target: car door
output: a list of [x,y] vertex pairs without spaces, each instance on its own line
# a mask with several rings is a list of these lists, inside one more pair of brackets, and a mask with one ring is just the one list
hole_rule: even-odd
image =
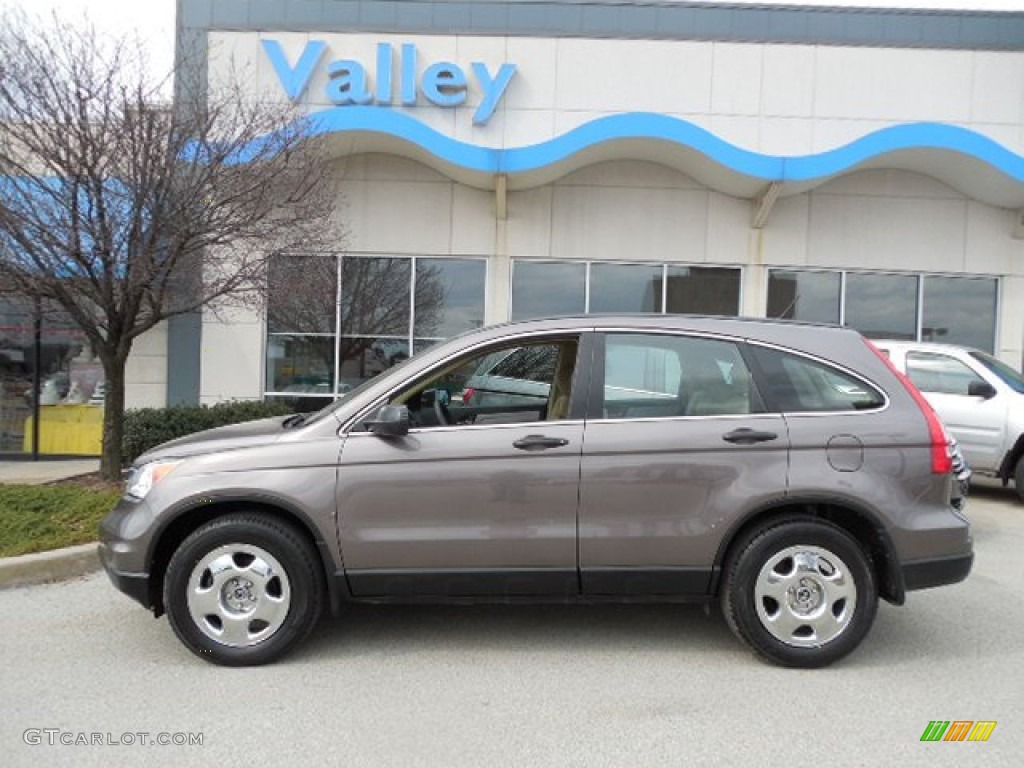
[[[500,597],[579,594],[576,546],[579,467],[584,425],[578,393],[588,373],[579,333],[508,340],[473,352],[400,388],[387,401],[409,408],[412,426],[404,437],[381,437],[357,426],[345,438],[338,470],[339,538],[350,588],[357,597],[391,596]],[[529,404],[522,397],[504,398],[494,391],[484,405],[476,405],[466,386],[488,354],[527,347],[538,354],[530,355],[540,370],[525,372],[534,384],[545,385]]]
[[780,415],[764,413],[737,341],[673,333],[620,333],[604,334],[596,344],[585,443],[581,468],[580,511],[580,565],[582,590],[586,595],[673,594],[705,594],[709,590],[715,557],[727,525],[748,509],[785,494],[788,446],[786,423]]
[[[946,426],[958,440],[969,466],[979,470],[991,471],[998,468],[1002,458],[1007,415],[1007,397],[970,365],[958,358],[941,352],[908,349],[905,356],[906,373],[913,383],[923,392]],[[990,397],[975,393],[987,384],[990,388]]]

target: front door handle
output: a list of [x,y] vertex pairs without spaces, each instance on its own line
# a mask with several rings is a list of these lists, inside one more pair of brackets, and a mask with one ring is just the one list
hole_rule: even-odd
[[513,446],[518,449],[528,451],[538,451],[556,447],[560,447],[570,444],[567,439],[544,436],[545,435],[529,435],[514,442]]
[[723,435],[722,439],[727,442],[742,445],[748,445],[775,440],[779,436],[775,432],[755,430],[750,428],[743,427],[734,430]]

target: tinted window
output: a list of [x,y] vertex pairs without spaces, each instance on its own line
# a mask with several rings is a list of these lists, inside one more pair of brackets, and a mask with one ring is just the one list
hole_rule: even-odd
[[662,266],[646,265],[592,264],[590,276],[590,294],[589,309],[590,313],[615,312],[633,312],[660,313],[662,306]]
[[784,412],[822,412],[864,410],[878,408],[884,405],[886,399],[879,391],[860,380],[828,365],[786,352],[751,344],[751,350],[764,376],[761,389],[769,408]]
[[670,266],[667,270],[666,303],[666,312],[734,316],[738,314],[740,289],[740,270],[733,268],[705,267],[686,267]]
[[921,391],[965,396],[969,394],[970,383],[984,383],[983,379],[966,365],[958,360],[947,355],[918,352],[908,352],[906,358],[907,376]]
[[735,344],[723,341],[683,336],[635,334],[610,334],[606,339],[603,414],[610,418],[637,418],[742,414],[752,412],[752,388],[748,370]]
[[869,337],[917,340],[917,302],[918,276],[907,275],[851,273],[847,275],[845,324],[854,328]]
[[840,300],[841,276],[839,272],[826,272],[783,270],[772,270],[769,275],[767,317],[793,319],[805,321],[836,323],[840,323]]
[[569,263],[516,261],[513,269],[511,307],[511,320],[519,320],[529,318],[584,313],[585,307],[586,264],[580,263]]
[[924,276],[921,340],[963,345],[991,351],[994,347],[998,282],[993,278],[969,278],[934,276]]

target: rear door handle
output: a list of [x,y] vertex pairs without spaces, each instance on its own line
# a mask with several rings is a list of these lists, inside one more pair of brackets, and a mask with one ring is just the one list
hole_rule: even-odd
[[518,449],[528,451],[538,451],[556,447],[560,447],[570,444],[567,439],[551,437],[542,435],[529,435],[514,442],[513,446]]
[[744,427],[736,429],[723,435],[722,439],[727,442],[743,445],[748,445],[775,440],[779,436],[774,432],[756,430]]

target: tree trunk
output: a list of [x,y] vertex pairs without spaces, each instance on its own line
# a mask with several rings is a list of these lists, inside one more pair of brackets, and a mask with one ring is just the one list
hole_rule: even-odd
[[121,477],[122,459],[122,447],[125,401],[125,360],[103,360],[105,379],[102,454],[100,472],[104,480],[118,481]]

